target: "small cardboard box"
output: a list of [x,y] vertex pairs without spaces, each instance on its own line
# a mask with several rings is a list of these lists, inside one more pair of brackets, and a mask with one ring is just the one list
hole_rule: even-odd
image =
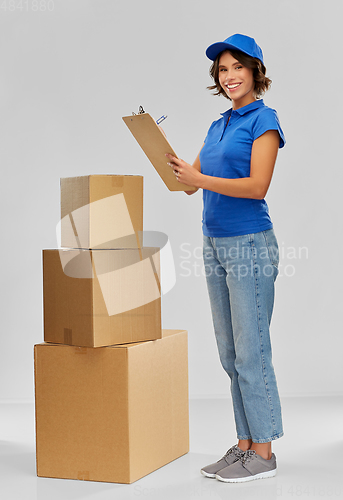
[[142,246],[143,216],[143,177],[130,175],[90,175],[80,177],[62,178],[60,182],[61,192],[61,246],[72,248],[137,248]]
[[49,342],[81,346],[96,347],[149,340],[161,338],[161,300],[159,248],[146,247],[138,249],[95,250],[75,249],[43,250],[44,341]]
[[83,348],[64,345],[39,344],[34,347],[35,373],[36,443],[37,475],[42,477],[63,478],[122,483],[132,483],[189,451],[188,373],[187,332],[182,330],[163,330],[163,338],[155,341],[99,348]]

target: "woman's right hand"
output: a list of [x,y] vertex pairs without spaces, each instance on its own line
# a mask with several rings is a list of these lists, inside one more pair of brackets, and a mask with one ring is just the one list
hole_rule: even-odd
[[[197,170],[201,172],[201,168],[199,156],[200,156],[200,151],[197,157],[192,166],[197,169]],[[197,192],[199,188],[194,189],[196,190],[188,191],[184,191],[187,195],[191,195]]]

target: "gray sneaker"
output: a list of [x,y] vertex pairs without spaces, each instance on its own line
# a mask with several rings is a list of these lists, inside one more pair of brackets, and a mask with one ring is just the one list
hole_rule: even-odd
[[222,469],[226,468],[231,465],[239,459],[244,453],[237,445],[232,446],[220,460],[201,469],[201,473],[205,476],[211,478],[215,478],[217,473]]
[[276,475],[277,466],[275,454],[273,452],[271,459],[267,460],[256,454],[255,450],[247,450],[236,462],[224,468],[218,473],[215,475],[216,479],[225,482],[243,482],[258,479],[272,477]]

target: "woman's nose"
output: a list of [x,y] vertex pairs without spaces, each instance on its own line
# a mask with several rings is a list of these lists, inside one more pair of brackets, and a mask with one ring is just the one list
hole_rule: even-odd
[[226,75],[226,80],[228,80],[228,81],[233,78],[233,71],[229,69],[228,68]]

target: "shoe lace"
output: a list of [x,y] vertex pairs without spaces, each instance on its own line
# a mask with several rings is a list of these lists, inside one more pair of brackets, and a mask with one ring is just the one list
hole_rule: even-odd
[[234,454],[238,457],[240,457],[242,456],[244,452],[243,451],[239,449],[237,445],[234,445],[227,451],[223,458],[225,458],[230,455],[233,454]]
[[244,452],[240,458],[240,459],[243,465],[244,464],[249,461],[250,461],[252,457],[256,454],[255,450],[248,450]]

